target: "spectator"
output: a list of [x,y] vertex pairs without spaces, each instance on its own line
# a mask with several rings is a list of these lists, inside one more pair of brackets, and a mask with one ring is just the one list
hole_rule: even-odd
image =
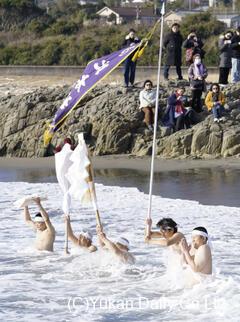
[[192,30],[185,41],[183,42],[183,46],[186,50],[186,63],[188,66],[192,64],[193,62],[193,57],[197,54],[199,54],[202,60],[204,58],[205,52],[202,48],[203,47],[203,43],[199,36],[198,38],[195,30]]
[[154,130],[153,126],[154,122],[154,114],[156,98],[156,90],[153,89],[153,85],[151,80],[146,80],[144,83],[144,88],[140,93],[140,98],[139,96],[140,102],[140,108],[144,113],[145,116],[144,121],[146,124],[149,130],[152,131]]
[[162,120],[164,125],[172,128],[176,131],[178,131],[185,128],[190,128],[192,124],[196,124],[196,120],[194,115],[194,111],[191,109],[188,110],[184,108],[183,103],[183,95],[186,89],[182,88],[178,88],[168,99],[168,106]]
[[240,26],[239,26],[236,31],[234,36],[232,38],[232,45],[231,43],[232,51],[232,74],[231,72],[232,83],[235,83],[240,81]]
[[232,60],[231,62],[232,55],[232,51],[231,40],[233,36],[233,35],[232,31],[228,31],[224,33],[226,34],[220,36],[218,46],[219,44],[220,55],[219,74],[219,82],[220,86],[224,86],[228,84],[228,78],[230,70],[232,66]]
[[164,67],[164,79],[168,81],[170,65],[171,66],[176,66],[176,71],[178,76],[178,80],[183,80],[181,68],[182,60],[182,48],[181,50],[183,40],[182,36],[179,30],[180,29],[180,25],[178,23],[174,23],[171,28],[171,32],[167,34],[164,40],[163,44],[166,49],[166,63]]
[[213,84],[212,84],[211,88],[206,97],[205,102],[206,105],[209,111],[212,110],[212,111],[214,118],[214,122],[218,122],[223,121],[223,120],[222,116],[225,110],[224,107],[225,99],[224,94],[220,91],[220,87],[219,84],[215,83]]
[[198,113],[202,111],[202,101],[201,97],[203,92],[206,88],[205,79],[206,78],[208,74],[207,70],[205,66],[202,62],[201,60],[201,56],[198,54],[194,56],[194,60],[193,64],[190,65],[188,72],[188,74],[190,82],[190,86],[192,90],[192,108]]
[[[125,86],[128,87],[129,85],[129,80],[131,85],[133,88],[134,86],[135,75],[136,67],[136,61],[134,62],[133,63],[132,59],[135,53],[135,51],[125,60],[124,65],[124,78]],[[126,47],[130,46],[133,43],[139,43],[140,41],[140,39],[139,38],[135,36],[135,30],[130,28],[129,33],[125,38],[124,43],[123,41],[123,46]]]

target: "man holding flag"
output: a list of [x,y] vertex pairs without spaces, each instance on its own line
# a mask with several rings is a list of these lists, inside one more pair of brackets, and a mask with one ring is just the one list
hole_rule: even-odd
[[105,232],[104,234],[103,230],[101,226],[97,225],[97,233],[99,240],[100,246],[104,249],[106,249],[110,251],[117,258],[123,263],[134,264],[135,262],[135,258],[129,251],[130,246],[129,242],[126,238],[122,237],[118,237],[118,239],[114,242],[107,238]]
[[[136,61],[133,61],[133,59],[135,52],[132,53],[132,54],[127,57],[124,63],[124,77],[125,87],[128,87],[129,85],[129,80],[131,85],[133,88],[134,86],[135,75],[136,65]],[[140,42],[140,40],[139,38],[135,36],[135,30],[130,28],[129,33],[125,38],[124,42],[123,43],[123,47],[127,47],[131,45],[132,44],[136,44]]]
[[73,232],[71,225],[70,217],[69,215],[65,215],[65,222],[67,226],[67,232],[69,240],[76,246],[85,249],[90,252],[95,252],[97,249],[97,247],[92,244],[92,236],[90,232],[86,231],[81,231],[78,238]]

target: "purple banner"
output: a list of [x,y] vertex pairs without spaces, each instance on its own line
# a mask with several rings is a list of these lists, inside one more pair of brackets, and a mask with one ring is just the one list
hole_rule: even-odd
[[56,132],[63,123],[66,118],[77,105],[82,98],[102,79],[109,74],[119,65],[132,53],[140,46],[140,43],[136,44],[133,44],[128,47],[122,49],[113,53],[92,61],[88,64],[83,73],[81,77],[73,86],[71,91],[58,110],[55,115],[50,127],[49,131],[52,133]]

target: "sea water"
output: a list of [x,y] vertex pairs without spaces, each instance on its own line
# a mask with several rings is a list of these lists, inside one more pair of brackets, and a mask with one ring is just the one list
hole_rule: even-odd
[[[131,251],[136,257],[136,265],[123,265],[108,253],[101,250],[91,254],[76,249],[70,244],[70,255],[64,255],[64,225],[61,208],[62,195],[59,186],[55,183],[2,182],[0,200],[1,231],[0,238],[0,260],[1,264],[0,285],[0,321],[60,321],[102,321],[106,322],[125,321],[220,321],[239,321],[240,297],[240,254],[239,227],[240,221],[239,208],[235,207],[201,205],[198,202],[178,199],[169,199],[158,196],[153,196],[153,227],[162,216],[172,217],[179,225],[179,230],[184,233],[190,242],[190,231],[196,226],[206,226],[212,239],[214,275],[191,287],[184,287],[181,275],[176,280],[166,271],[166,261],[169,253],[165,248],[144,244],[144,228],[149,196],[135,188],[112,186],[96,185],[97,195],[101,217],[107,236],[112,240],[121,235],[129,239],[131,244]],[[13,204],[16,199],[32,194],[48,195],[48,200],[43,202],[57,231],[54,253],[34,251],[34,232],[24,223],[22,210],[15,208]],[[94,235],[94,244],[98,244],[95,232],[95,215],[90,206],[82,206],[74,200],[71,215],[73,231],[77,234],[83,229],[89,229]],[[33,205],[29,211],[34,214],[37,210]]]

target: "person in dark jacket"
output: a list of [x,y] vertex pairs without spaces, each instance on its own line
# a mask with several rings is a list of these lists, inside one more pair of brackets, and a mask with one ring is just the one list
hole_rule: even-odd
[[[128,87],[130,82],[131,85],[134,86],[135,75],[136,67],[136,61],[134,62],[133,63],[132,59],[135,53],[134,51],[125,61],[124,64],[124,78],[125,86]],[[123,47],[127,47],[131,45],[133,43],[139,43],[140,41],[140,39],[139,38],[135,36],[135,30],[130,28],[129,33],[125,38],[124,42],[123,43]]]
[[232,44],[231,42],[232,52],[232,71],[231,73],[232,83],[235,83],[240,81],[240,26],[239,26],[235,33],[235,34],[232,38]]
[[185,89],[183,88],[179,88],[169,96],[168,101],[168,106],[164,115],[162,121],[164,125],[171,128],[175,131],[178,131],[185,128],[190,128],[192,124],[196,124],[195,112],[191,109],[188,110],[184,108],[183,101],[183,95],[185,91]]
[[219,39],[219,43],[218,43],[220,54],[219,74],[219,82],[220,86],[223,85],[223,86],[228,84],[228,78],[230,70],[232,66],[232,62],[231,61],[232,57],[232,53],[231,40],[233,36],[233,32],[232,31],[228,31],[224,33],[226,34],[220,36]]
[[187,38],[183,43],[183,46],[186,50],[186,63],[187,65],[191,65],[192,62],[193,64],[193,59],[194,55],[198,54],[202,57],[200,58],[203,59],[205,54],[205,51],[202,49],[204,44],[203,43],[201,39],[197,35],[195,29],[191,31]]
[[171,66],[176,66],[176,71],[178,76],[178,80],[179,80],[183,79],[182,74],[181,68],[182,62],[182,48],[181,50],[183,40],[182,36],[179,30],[180,28],[179,24],[175,23],[174,23],[171,28],[171,32],[167,34],[164,40],[163,44],[166,49],[166,62],[164,68],[164,79],[168,81],[170,65]]

